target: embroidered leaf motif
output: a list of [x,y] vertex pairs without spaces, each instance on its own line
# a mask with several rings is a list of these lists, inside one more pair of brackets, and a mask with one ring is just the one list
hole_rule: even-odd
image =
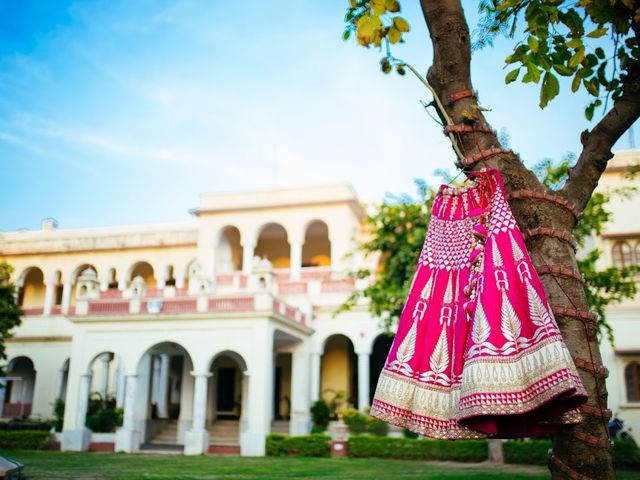
[[443,300],[445,304],[449,304],[452,303],[453,299],[452,286],[452,278],[453,274],[454,273],[450,274]]
[[528,302],[531,316],[533,323],[538,326],[541,327],[553,326],[553,321],[549,312],[543,303],[540,297],[527,278],[526,282]]
[[420,296],[425,300],[427,300],[431,297],[433,285],[433,278],[435,274],[434,271],[432,271],[425,286],[422,291]]
[[490,327],[483,308],[481,302],[478,302],[476,309],[474,318],[474,322],[472,334],[472,339],[474,343],[478,345],[484,343],[488,339],[490,332]]
[[515,343],[521,332],[521,323],[517,316],[517,315],[506,294],[505,291],[502,291],[501,323],[501,330],[506,339],[510,342]]
[[510,238],[512,251],[515,263],[516,262],[518,262],[524,258],[524,254],[522,250],[517,243],[510,230],[509,232],[509,236]]
[[493,262],[494,266],[499,267],[503,267],[504,263],[496,242],[494,237],[494,240],[492,244],[492,254]]
[[399,363],[407,363],[413,356],[415,352],[415,346],[417,334],[417,321],[414,321],[410,329],[400,345],[396,353],[396,357]]
[[437,374],[444,373],[447,367],[449,362],[448,345],[447,343],[446,326],[443,326],[442,331],[434,350],[431,356],[430,360],[430,364],[431,370]]

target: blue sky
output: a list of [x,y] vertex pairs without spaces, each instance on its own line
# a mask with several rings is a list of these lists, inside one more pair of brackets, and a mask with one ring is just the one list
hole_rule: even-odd
[[[418,100],[430,98],[423,86],[411,76],[382,75],[378,68],[379,54],[341,40],[342,20],[347,0],[236,1],[228,0],[0,1],[0,174],[4,181],[0,195],[0,231],[38,229],[42,218],[55,217],[63,228],[106,225],[186,221],[189,209],[198,206],[200,193],[350,182],[363,199],[381,198],[385,193],[414,192],[413,179],[420,177],[436,183],[433,173],[436,168],[453,168],[453,154],[440,129],[424,112]],[[529,162],[579,151],[579,132],[589,126],[582,114],[585,96],[563,95],[542,112],[537,107],[537,89],[524,85],[504,86],[503,60],[509,44],[500,41],[495,48],[481,51],[474,56],[473,80],[494,127],[508,129],[512,147]],[[404,15],[413,26],[406,43],[393,52],[425,72],[431,60],[431,44],[417,2],[403,1]],[[476,1],[468,1],[464,3],[473,18]],[[623,137],[617,148],[629,148],[628,136]]]

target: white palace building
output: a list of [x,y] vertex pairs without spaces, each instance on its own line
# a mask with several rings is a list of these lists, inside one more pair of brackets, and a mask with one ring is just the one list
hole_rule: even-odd
[[[1,417],[52,418],[55,399],[66,402],[63,430],[59,437],[62,450],[112,449],[132,453],[161,443],[194,455],[210,452],[265,455],[265,438],[270,431],[304,435],[310,431],[310,405],[321,396],[330,401],[336,397],[362,410],[368,406],[391,341],[364,303],[335,316],[336,309],[359,286],[347,273],[363,266],[376,267],[352,251],[364,236],[362,205],[348,184],[315,187],[203,195],[189,223],[60,230],[53,219],[43,221],[41,230],[0,233],[0,259],[11,263],[25,318],[7,345],[6,388],[0,390]],[[634,301],[612,308],[609,318],[617,333],[615,348],[603,343],[603,357],[611,372],[608,382],[610,407],[640,437],[640,303]],[[604,252],[600,265],[640,263],[640,218],[636,213],[639,197],[614,201],[615,219],[595,242]],[[124,411],[123,424],[115,433],[93,433],[85,427],[89,396],[112,397]],[[640,160],[638,150],[619,154],[601,181],[602,188],[620,186],[628,166]]]
[[[8,345],[7,388],[0,391],[3,417],[30,416],[50,419],[55,398],[64,398],[66,406],[61,443],[62,450],[85,450],[94,445],[114,444],[115,451],[133,452],[155,442],[184,446],[184,453],[235,452],[244,455],[264,455],[266,435],[272,431],[301,434],[310,432],[310,404],[322,394],[329,400],[341,393],[352,406],[366,407],[391,341],[364,306],[334,317],[335,310],[356,287],[348,274],[361,260],[352,253],[361,234],[362,207],[349,185],[203,195],[190,223],[59,230],[54,220],[44,220],[41,230],[4,233],[0,237],[0,257],[12,265],[25,318]],[[84,427],[89,395],[113,396],[124,411],[123,426],[114,434],[93,434]]]

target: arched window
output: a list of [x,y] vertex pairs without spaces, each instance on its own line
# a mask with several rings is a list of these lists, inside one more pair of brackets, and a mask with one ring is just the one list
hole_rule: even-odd
[[625,382],[627,394],[627,402],[640,402],[640,363],[636,362],[630,362],[625,368]]
[[617,267],[628,267],[634,264],[632,250],[629,244],[626,242],[617,241],[612,248],[612,255],[613,265]]

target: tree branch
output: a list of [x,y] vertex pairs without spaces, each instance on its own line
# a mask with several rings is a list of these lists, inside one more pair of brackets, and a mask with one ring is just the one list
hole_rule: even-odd
[[[469,29],[460,0],[421,0],[422,11],[432,39],[433,51],[433,62],[427,74],[428,81],[444,104],[445,111],[455,124],[469,123],[468,114],[472,113],[476,118],[475,124],[488,124],[482,112],[473,108],[478,101],[474,98],[466,98],[452,103],[448,101],[450,95],[469,89],[473,89],[470,70],[471,56],[471,46]],[[537,179],[534,174],[525,167],[516,154],[511,153],[494,156],[485,161],[478,162],[471,169],[478,169],[488,166],[496,168],[501,172],[508,190],[525,188],[541,191],[546,189]],[[459,141],[460,149],[467,156],[498,147],[500,143],[495,132],[489,133],[460,134]]]
[[608,161],[613,155],[611,149],[615,143],[633,124],[640,116],[640,62],[635,61],[627,70],[627,76],[624,82],[623,94],[613,107],[598,123],[590,132],[586,130],[582,133],[581,138],[583,149],[575,166],[570,170],[568,180],[561,192],[565,198],[570,198],[581,212],[584,209],[598,183],[601,175],[605,169]]

